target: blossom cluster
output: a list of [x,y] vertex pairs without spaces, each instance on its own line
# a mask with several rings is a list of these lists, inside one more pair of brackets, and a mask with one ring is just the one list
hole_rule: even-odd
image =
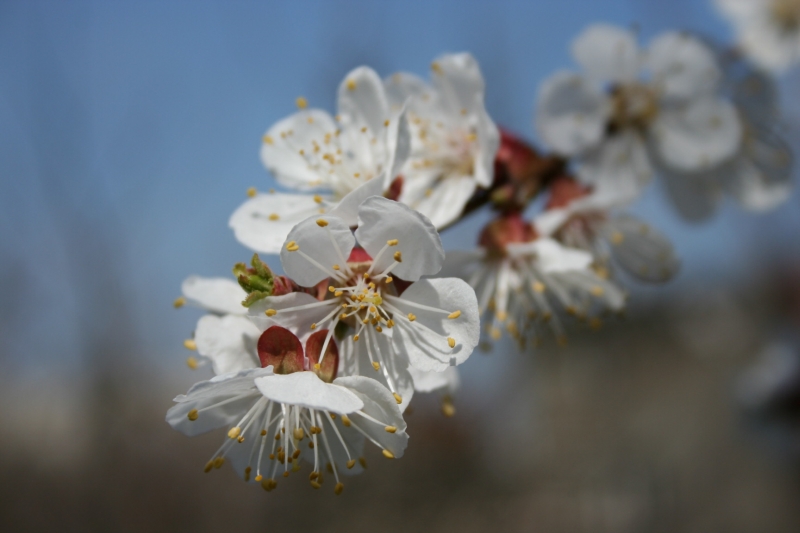
[[[552,335],[563,344],[572,321],[593,328],[625,309],[629,280],[659,283],[673,278],[680,265],[669,238],[625,211],[658,176],[681,214],[694,221],[711,215],[725,191],[748,210],[775,208],[790,193],[791,153],[778,134],[777,103],[770,80],[739,55],[732,56],[698,37],[678,32],[662,34],[640,49],[633,31],[595,24],[576,38],[572,50],[580,71],[561,71],[544,81],[536,101],[535,126],[546,153],[496,125],[485,108],[485,81],[476,60],[467,53],[444,55],[432,62],[429,82],[405,72],[383,78],[364,65],[348,73],[339,85],[336,115],[311,107],[303,96],[296,100],[298,111],[272,125],[262,137],[261,160],[285,191],[249,189],[247,200],[232,214],[229,224],[239,242],[255,252],[250,264],[236,263],[233,279],[188,277],[175,307],[192,304],[207,311],[185,345],[199,354],[189,359],[189,367],[209,366],[215,377],[192,386],[167,413],[167,423],[189,436],[224,427],[228,434],[205,466],[207,473],[229,461],[244,480],[256,482],[269,491],[308,462],[310,484],[317,489],[331,476],[335,494],[343,492],[345,476],[365,469],[365,444],[372,444],[388,459],[401,458],[409,440],[404,414],[415,393],[439,392],[445,416],[456,412],[451,397],[459,383],[457,371],[483,339],[490,344],[509,334],[522,349]],[[479,208],[494,213],[469,250],[445,252],[439,234]],[[277,276],[259,254],[279,260],[284,273]]]

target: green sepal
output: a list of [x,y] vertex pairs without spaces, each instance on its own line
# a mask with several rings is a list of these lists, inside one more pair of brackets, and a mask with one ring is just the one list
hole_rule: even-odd
[[252,268],[248,268],[245,263],[236,263],[233,268],[233,273],[237,278],[238,284],[249,294],[242,303],[243,306],[249,307],[256,302],[264,298],[272,295],[274,288],[274,275],[268,266],[255,253],[251,261]]

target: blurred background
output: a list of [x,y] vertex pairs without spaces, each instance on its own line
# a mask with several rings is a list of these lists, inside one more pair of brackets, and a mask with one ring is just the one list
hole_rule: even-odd
[[[187,275],[223,276],[251,254],[235,241],[226,221],[251,185],[263,190],[275,185],[257,157],[262,133],[274,122],[294,111],[294,98],[303,94],[313,106],[334,110],[336,86],[348,70],[365,63],[384,75],[403,69],[426,77],[430,60],[444,52],[470,51],[478,58],[487,82],[487,106],[496,122],[535,142],[531,117],[539,82],[555,70],[572,67],[569,43],[587,24],[603,21],[637,28],[645,40],[667,29],[685,29],[730,42],[732,31],[706,0],[572,0],[523,2],[415,1],[177,2],[0,2],[0,531],[217,531],[221,530],[430,531],[654,532],[659,531],[800,532],[800,426],[795,333],[800,320],[800,194],[768,215],[749,215],[730,202],[708,223],[693,226],[680,220],[656,185],[633,209],[674,240],[684,267],[678,278],[662,288],[629,283],[632,305],[625,318],[594,334],[575,327],[566,349],[546,343],[534,353],[520,353],[509,343],[475,355],[465,364],[455,419],[441,416],[438,398],[417,396],[408,419],[411,446],[402,461],[388,462],[373,453],[368,473],[348,481],[344,495],[312,491],[303,475],[291,478],[270,494],[242,482],[227,468],[204,475],[203,468],[221,435],[187,439],[162,421],[173,397],[210,375],[210,369],[188,370],[182,340],[190,336],[200,311],[171,308]],[[469,248],[487,215],[480,212],[443,236],[448,249]],[[800,124],[800,84],[796,73],[781,81],[787,120]],[[777,339],[791,344],[767,350]]]

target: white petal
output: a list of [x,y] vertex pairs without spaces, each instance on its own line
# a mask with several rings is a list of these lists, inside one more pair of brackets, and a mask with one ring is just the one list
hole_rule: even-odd
[[364,405],[360,397],[340,385],[324,383],[314,372],[305,371],[284,375],[278,374],[257,378],[254,383],[265,397],[276,402],[306,407],[312,409],[326,410],[341,414],[345,414],[362,409]]
[[[478,304],[474,290],[464,281],[454,278],[421,280],[411,285],[400,297],[389,297],[385,298],[401,313],[394,315],[395,325],[393,332],[393,343],[395,351],[407,354],[412,367],[424,371],[443,371],[449,366],[463,363],[469,356],[478,342],[480,333]],[[448,312],[461,311],[459,318],[449,319]],[[444,312],[427,311],[418,305],[444,310]],[[455,348],[450,348],[448,338],[455,339]],[[411,322],[407,316],[411,312],[416,318]]]
[[199,354],[211,360],[215,374],[224,374],[261,366],[257,355],[256,344],[262,331],[244,316],[229,315],[218,317],[214,315],[207,315],[199,319],[194,337]]
[[[260,376],[267,376],[272,374],[272,367],[252,369],[234,373],[217,376],[213,379],[195,384],[185,395],[180,395],[173,400],[178,403],[167,412],[166,421],[174,428],[189,436],[197,435],[217,428],[235,423],[253,404],[260,396],[254,385],[254,379]],[[238,400],[200,412],[196,421],[190,421],[187,416],[192,409],[201,409],[241,395],[242,399]]]
[[486,188],[490,187],[493,181],[494,175],[494,164],[496,156],[500,146],[500,131],[484,108],[476,112],[477,123],[475,130],[479,147],[473,163],[474,171],[474,178],[477,185]]
[[326,177],[310,163],[309,159],[314,152],[314,142],[322,146],[326,135],[334,135],[338,127],[332,117],[324,111],[315,108],[298,112],[278,122],[267,131],[261,149],[261,158],[263,163],[281,184],[298,189],[319,188]]
[[744,208],[753,211],[765,211],[773,208],[787,200],[793,189],[792,174],[794,161],[791,149],[771,128],[750,125],[742,153],[728,165],[723,168],[718,174],[722,183],[737,199]]
[[[321,321],[325,316],[331,312],[336,301],[328,300],[329,304],[323,304],[311,295],[300,292],[294,292],[284,295],[268,297],[260,300],[253,304],[248,310],[248,318],[262,331],[276,324],[293,331],[308,331],[311,324]],[[307,305],[314,306],[298,311],[293,311],[289,309]],[[265,311],[271,309],[277,311],[271,318],[266,316]],[[301,333],[298,337],[304,337]]]
[[182,293],[188,301],[209,311],[222,314],[237,314],[242,315],[246,313],[246,309],[241,303],[247,295],[236,281],[226,278],[207,278],[196,276],[191,276],[182,282]]
[[591,78],[601,82],[628,82],[636,79],[640,63],[640,55],[635,35],[630,31],[614,26],[603,24],[595,24],[586,29],[573,43],[572,52],[576,60]]
[[427,217],[436,228],[443,228],[457,221],[468,202],[474,194],[477,184],[475,179],[471,176],[450,176],[442,180],[434,183],[431,188],[423,190],[409,188],[408,192],[401,193],[401,199],[403,203],[409,205],[416,211]]
[[343,387],[353,394],[358,396],[363,403],[362,411],[372,418],[397,429],[395,433],[388,433],[384,427],[364,419],[356,414],[350,415],[350,419],[361,429],[393,454],[397,458],[401,458],[408,443],[407,427],[396,401],[388,389],[376,381],[362,376],[339,377],[334,381],[334,385]]
[[413,74],[402,72],[398,72],[384,79],[384,86],[390,106],[400,109],[406,102],[410,98],[418,98],[425,94],[430,94],[433,90],[425,81]]
[[660,35],[650,45],[647,56],[647,64],[652,73],[654,83],[660,88],[664,97],[675,100],[686,100],[710,94],[718,85],[721,75],[713,51],[697,39],[684,33],[672,32]]
[[742,135],[742,128],[738,113],[731,103],[722,99],[707,99],[697,101],[679,110],[664,111],[656,120],[650,140],[663,162],[678,171],[695,172],[708,169],[735,155],[740,146]]
[[[371,328],[366,328],[359,341],[353,341],[350,334],[340,341],[339,352],[341,356],[339,374],[343,376],[356,375],[365,375],[374,379],[390,389],[387,378],[391,380],[394,386],[394,390],[402,397],[402,403],[398,405],[403,413],[413,397],[414,384],[409,371],[409,363],[404,354],[396,353],[393,348],[391,338],[385,329],[383,333],[379,333]],[[376,360],[381,362],[380,369],[376,372],[371,363]]]
[[674,277],[680,267],[679,262],[675,255],[672,243],[661,233],[629,215],[611,218],[603,227],[602,234],[609,242],[614,262],[631,275],[644,281],[653,282],[664,282]]
[[[321,215],[309,218],[295,226],[288,235],[286,245],[282,247],[280,254],[283,268],[287,276],[301,286],[310,287],[331,276],[336,271],[332,267],[338,264],[342,269],[355,243],[355,239],[348,225],[338,218],[330,215]],[[294,242],[300,249],[295,251],[289,251],[288,244]],[[320,226],[317,222],[322,222],[325,226]]]
[[593,261],[591,254],[582,250],[570,248],[563,246],[553,239],[545,238],[540,238],[530,243],[532,251],[537,254],[537,262],[540,270],[544,273],[548,274],[562,272],[587,270]]
[[379,176],[365,182],[342,198],[342,200],[328,213],[332,216],[339,218],[349,227],[358,225],[358,210],[361,204],[368,198],[374,196],[381,196],[389,186],[386,179],[387,175],[384,173]]
[[444,391],[451,393],[457,389],[460,383],[459,371],[457,367],[447,367],[443,372],[423,372],[412,368],[410,371],[414,381],[414,387],[418,392],[427,393],[437,391]]
[[295,225],[318,212],[320,207],[312,195],[277,193],[270,194],[260,194],[241,205],[232,215],[229,221],[229,225],[233,230],[238,241],[253,250],[263,253],[278,253],[283,245],[288,234]]
[[477,62],[470,54],[466,53],[444,55],[439,57],[433,62],[432,79],[441,96],[441,103],[449,112],[450,116],[459,116],[465,109],[468,113],[483,110],[483,103],[485,87],[484,80]]
[[740,43],[745,52],[759,65],[777,74],[781,74],[790,67],[800,62],[800,33],[796,30],[790,34],[786,34],[770,20],[750,25],[744,29],[740,36]]
[[[421,276],[436,274],[441,268],[445,255],[438,233],[429,220],[417,212],[402,204],[382,197],[374,196],[365,201],[359,209],[359,226],[355,233],[359,243],[375,261],[373,272],[379,273],[394,262],[394,254],[401,252],[402,262],[392,270],[393,274],[407,281],[417,281]],[[389,247],[378,257],[380,252],[390,240],[398,240],[398,245]]]
[[645,144],[636,132],[628,130],[624,130],[606,139],[582,157],[576,174],[584,184],[616,190],[625,195],[637,196],[644,186],[648,184],[653,174]]
[[363,66],[355,69],[346,75],[339,87],[338,94],[338,110],[342,123],[346,125],[359,127],[366,126],[377,136],[384,128],[384,121],[390,118],[390,112],[382,81],[375,71],[370,68]]
[[536,217],[533,224],[539,235],[550,236],[560,229],[563,224],[575,216],[598,214],[604,216],[610,211],[628,205],[639,195],[641,187],[637,184],[631,184],[627,181],[616,183],[608,183],[604,181],[601,186],[597,187],[588,195],[571,201],[568,205],[562,208],[547,209]]
[[559,72],[547,79],[541,86],[536,106],[536,129],[543,141],[557,152],[568,155],[572,155],[582,152],[598,143],[604,136],[611,109],[608,96],[582,76],[567,72]]

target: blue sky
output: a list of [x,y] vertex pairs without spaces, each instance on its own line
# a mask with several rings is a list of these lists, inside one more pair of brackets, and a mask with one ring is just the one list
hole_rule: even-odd
[[[260,138],[265,128],[294,110],[294,98],[303,94],[313,105],[332,110],[337,83],[350,68],[366,63],[385,75],[401,69],[425,76],[431,59],[444,52],[471,51],[480,62],[487,81],[487,107],[498,123],[533,139],[532,110],[538,84],[553,71],[571,67],[568,44],[588,23],[601,21],[637,27],[644,39],[668,29],[686,29],[729,40],[729,29],[707,1],[575,0],[524,2],[427,1],[293,2],[3,2],[0,7],[0,266],[1,366],[20,371],[39,361],[69,366],[80,359],[81,336],[88,323],[104,324],[103,314],[125,313],[125,324],[143,340],[143,354],[175,371],[182,365],[181,340],[190,333],[198,312],[170,308],[187,274],[227,275],[233,263],[249,257],[227,228],[227,217],[244,200],[247,187],[269,188],[274,184],[257,157]],[[775,252],[798,257],[796,196],[778,212],[756,218],[729,205],[711,222],[701,226],[686,225],[670,210],[657,186],[634,208],[673,238],[684,261],[683,278],[737,279],[768,265]],[[119,296],[106,301],[86,298],[86,274],[100,271]],[[470,246],[477,221],[444,237],[449,248]]]

